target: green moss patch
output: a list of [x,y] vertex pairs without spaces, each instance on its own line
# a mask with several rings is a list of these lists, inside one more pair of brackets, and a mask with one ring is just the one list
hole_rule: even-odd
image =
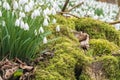
[[90,42],[90,49],[94,50],[93,51],[93,54],[91,55],[96,56],[109,55],[118,50],[119,50],[119,47],[112,42],[107,41],[109,40],[99,39],[91,39]]
[[115,29],[114,27],[104,22],[103,22],[89,18],[83,18],[76,20],[76,30],[81,31],[83,31],[89,34],[90,36],[90,38],[94,39],[98,39],[98,38],[102,39],[106,39],[110,41],[112,41],[116,44],[120,46],[120,32],[116,30]]

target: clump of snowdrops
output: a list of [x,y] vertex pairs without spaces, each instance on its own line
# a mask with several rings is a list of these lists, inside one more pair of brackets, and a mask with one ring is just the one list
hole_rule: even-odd
[[36,47],[39,45],[42,45],[47,43],[48,42],[47,37],[51,32],[46,29],[48,25],[56,22],[57,21],[53,18],[55,17],[49,17],[56,14],[56,10],[53,8],[52,4],[50,4],[47,0],[43,0],[40,2],[39,2],[40,0],[36,1],[38,0],[1,0],[0,3],[0,59],[4,58],[5,57],[12,58],[17,57],[23,59],[27,58],[31,58],[35,55],[36,51]]

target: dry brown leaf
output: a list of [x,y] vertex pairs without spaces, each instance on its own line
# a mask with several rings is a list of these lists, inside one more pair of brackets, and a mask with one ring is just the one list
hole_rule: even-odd
[[14,73],[18,68],[19,67],[14,67],[11,69],[7,69],[4,76],[2,77],[5,79],[9,79]]
[[3,80],[1,76],[0,75],[0,80]]
[[28,66],[25,64],[20,64],[20,68],[23,69],[28,70],[26,71],[30,71],[34,69],[33,68],[32,66]]

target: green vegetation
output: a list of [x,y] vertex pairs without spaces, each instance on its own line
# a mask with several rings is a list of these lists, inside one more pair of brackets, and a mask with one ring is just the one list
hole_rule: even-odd
[[90,49],[94,50],[93,51],[93,54],[91,55],[95,56],[99,56],[112,54],[114,52],[119,50],[119,47],[112,42],[107,41],[109,40],[101,39],[91,39],[90,42]]
[[119,74],[120,70],[118,60],[116,57],[110,56],[104,56],[100,58],[99,61],[101,61],[103,65],[103,68],[102,69],[105,73],[106,77],[110,80],[118,80],[120,77],[120,72]]
[[[56,52],[55,50],[55,54],[54,58],[49,61],[48,64],[44,63],[40,63],[39,68],[41,68],[37,70],[36,74],[37,74],[36,78],[38,79],[45,80],[56,80],[57,77],[57,80],[75,80],[75,74],[74,72],[75,66],[79,59],[81,62],[82,60],[81,65],[86,64],[86,62],[89,62],[89,58],[86,59],[84,53],[74,44],[73,43],[73,42],[66,38],[61,38],[59,42],[58,40],[59,44],[58,42],[55,47]],[[48,73],[50,74],[47,75],[47,73]],[[45,75],[46,74],[46,77],[44,77]],[[46,64],[46,66],[43,65]]]
[[[92,75],[89,74],[89,72],[86,72],[87,68],[91,69],[90,68],[89,66],[94,62],[102,62],[102,71],[104,74],[105,78],[110,80],[117,79],[120,77],[118,72],[120,71],[119,63],[120,61],[118,57],[113,57],[111,54],[114,52],[119,50],[119,46],[118,48],[120,37],[119,32],[114,29],[113,26],[111,26],[105,23],[88,18],[78,19],[66,18],[57,15],[56,17],[57,19],[57,24],[53,25],[50,25],[50,30],[54,31],[53,32],[51,36],[50,34],[50,37],[59,37],[59,39],[56,39],[54,43],[55,43],[54,48],[53,45],[52,47],[53,43],[49,44],[51,47],[55,49],[54,57],[48,61],[42,62],[40,62],[37,68],[36,75],[36,80],[40,80],[38,79],[45,80],[86,80],[92,80]],[[82,31],[87,32],[90,36],[91,40],[90,41],[90,49],[86,52],[79,48],[79,42],[71,32],[71,30],[74,30],[75,28],[79,31]],[[56,25],[60,25],[61,31],[59,32],[54,32]],[[95,57],[96,59],[96,60],[94,59]],[[109,64],[109,68],[108,66]],[[111,41],[113,42],[110,42]],[[102,57],[99,57],[100,56]]]
[[76,26],[75,26],[78,31],[83,31],[89,34],[91,39],[98,39],[98,38],[102,39],[106,39],[110,41],[111,43],[111,41],[118,45],[119,47],[120,45],[120,32],[115,30],[115,28],[114,27],[110,25],[105,23],[106,22],[103,22],[89,18],[82,18],[77,20],[76,21]]

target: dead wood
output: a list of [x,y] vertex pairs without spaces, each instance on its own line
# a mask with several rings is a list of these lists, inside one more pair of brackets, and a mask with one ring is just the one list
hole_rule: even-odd
[[[62,12],[64,12],[65,11],[67,6],[69,2],[69,0],[66,0],[66,1],[62,9]],[[64,13],[60,13],[62,14]]]
[[67,10],[67,12],[69,12],[78,7],[82,5],[84,2],[82,2],[78,4],[73,6],[71,9]]
[[59,14],[67,14],[74,17],[79,19],[80,17],[75,15],[68,12],[56,12]]
[[108,23],[112,25],[120,23],[120,19],[119,21],[110,22]]

